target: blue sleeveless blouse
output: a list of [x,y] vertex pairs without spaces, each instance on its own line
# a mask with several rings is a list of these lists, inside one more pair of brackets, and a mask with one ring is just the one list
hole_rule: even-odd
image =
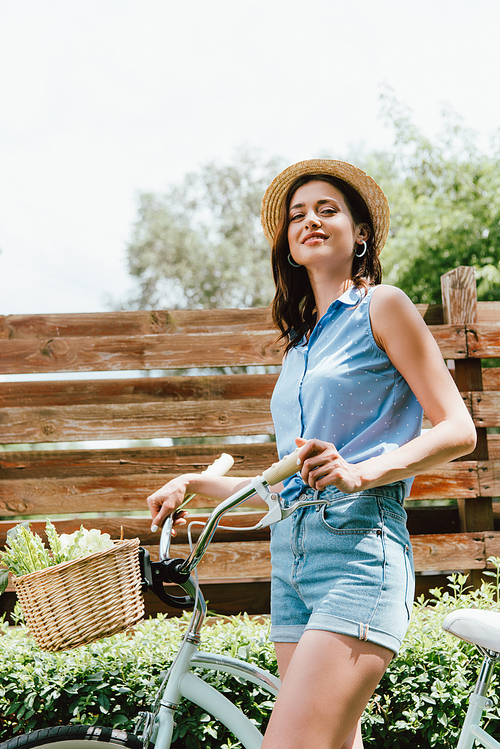
[[[308,342],[304,340],[287,354],[271,400],[271,410],[275,428],[279,458],[295,450],[295,437],[316,438],[333,443],[344,459],[352,464],[387,453],[408,442],[421,433],[423,411],[415,396],[404,379],[375,341],[371,326],[369,312],[371,297],[376,287],[370,287],[367,292],[352,287],[333,303],[317,323]],[[285,483],[284,498],[291,499],[300,493],[304,485],[299,473]],[[413,481],[411,477],[405,480],[407,497]]]

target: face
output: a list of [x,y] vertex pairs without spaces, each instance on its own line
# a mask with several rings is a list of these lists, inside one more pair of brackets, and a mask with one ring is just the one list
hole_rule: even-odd
[[350,276],[354,250],[360,246],[361,241],[367,238],[364,226],[355,226],[354,222],[341,192],[329,183],[321,181],[312,181],[298,188],[291,199],[289,214],[288,239],[290,252],[294,260],[308,269],[328,265]]

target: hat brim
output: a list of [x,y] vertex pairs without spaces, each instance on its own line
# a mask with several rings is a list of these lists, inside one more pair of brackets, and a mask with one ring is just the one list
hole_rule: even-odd
[[351,186],[360,194],[367,206],[372,220],[374,231],[374,242],[373,247],[376,252],[380,252],[385,244],[389,230],[390,217],[388,201],[384,193],[378,184],[362,170],[346,162],[334,160],[320,159],[314,159],[299,162],[288,167],[284,170],[271,182],[264,195],[261,208],[261,221],[265,237],[271,246],[274,240],[284,200],[292,184],[299,178],[306,175],[323,174],[339,178]]

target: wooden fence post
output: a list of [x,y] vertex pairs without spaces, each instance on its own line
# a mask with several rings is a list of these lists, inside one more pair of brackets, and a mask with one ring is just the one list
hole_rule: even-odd
[[[477,323],[477,298],[475,272],[474,268],[462,266],[449,271],[441,277],[442,304],[445,324],[467,325]],[[458,499],[460,527],[461,532],[485,531],[494,529],[492,498],[479,496],[472,499]],[[483,390],[481,359],[477,358],[454,359],[455,369],[455,379],[458,389],[463,392]],[[477,444],[475,450],[460,460],[489,460],[486,427],[477,427]],[[473,570],[470,575],[474,585],[480,584],[481,570]]]

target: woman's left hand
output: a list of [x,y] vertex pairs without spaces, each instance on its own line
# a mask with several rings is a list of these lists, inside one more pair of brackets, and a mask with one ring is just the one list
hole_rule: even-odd
[[297,437],[295,441],[300,450],[299,457],[303,463],[301,472],[302,480],[315,490],[322,490],[328,486],[333,485],[346,494],[361,491],[362,478],[356,464],[347,463],[340,455],[333,444],[316,439],[305,440]]

